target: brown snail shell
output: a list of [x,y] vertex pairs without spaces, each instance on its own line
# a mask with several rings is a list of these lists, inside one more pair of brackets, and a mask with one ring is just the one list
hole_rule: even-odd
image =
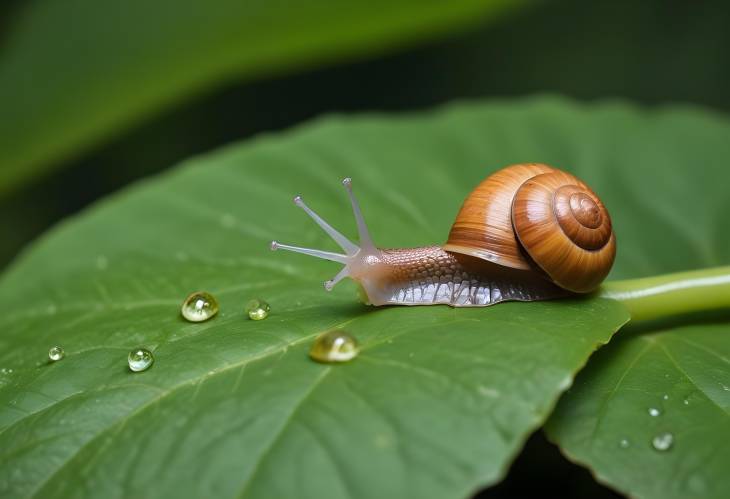
[[496,172],[479,184],[466,199],[451,229],[447,242],[442,248],[446,251],[468,255],[520,270],[536,270],[544,273],[559,286],[573,292],[584,293],[595,289],[609,272],[615,257],[616,245],[609,214],[597,195],[584,183],[573,175],[543,164],[531,163],[510,166]]

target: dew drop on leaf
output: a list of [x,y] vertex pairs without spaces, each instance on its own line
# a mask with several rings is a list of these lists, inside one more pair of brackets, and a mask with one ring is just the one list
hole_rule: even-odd
[[270,310],[270,305],[266,302],[262,300],[258,299],[253,299],[248,302],[246,308],[247,313],[250,319],[255,320],[262,320],[268,317]]
[[61,360],[65,357],[65,352],[63,348],[59,346],[55,346],[50,349],[48,353],[48,357],[51,362],[55,362]]
[[664,399],[662,400],[667,400],[669,399],[669,395],[668,394],[664,394],[662,398]]
[[341,330],[333,330],[324,333],[317,337],[313,344],[309,354],[312,359],[316,361],[325,363],[346,362],[355,358],[359,352],[359,347],[357,341],[353,336],[346,332]]
[[153,364],[154,360],[153,354],[149,350],[142,348],[135,348],[128,354],[128,364],[131,371],[138,372],[144,371],[147,369]]
[[674,437],[671,433],[665,432],[667,433],[662,433],[656,436],[652,439],[652,447],[658,451],[665,451],[669,450],[672,446],[674,441]]
[[627,448],[631,445],[630,444],[629,440],[624,438],[620,440],[619,445],[622,448]]
[[191,322],[200,322],[205,321],[213,317],[218,313],[219,309],[217,301],[210,293],[200,291],[190,294],[184,301],[181,308],[181,312],[184,318]]
[[660,415],[661,413],[661,411],[659,409],[655,408],[651,407],[653,408],[649,408],[648,411],[649,415],[655,417]]

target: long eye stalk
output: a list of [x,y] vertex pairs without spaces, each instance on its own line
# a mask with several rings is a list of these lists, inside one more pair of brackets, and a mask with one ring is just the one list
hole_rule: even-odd
[[345,254],[341,254],[332,252],[284,244],[272,240],[271,246],[272,250],[282,249],[336,262],[346,265],[335,277],[324,283],[325,289],[330,290],[341,280],[352,275],[352,265],[356,258],[376,251],[365,222],[358,202],[353,193],[350,178],[345,178],[342,182],[348,193],[357,225],[360,245],[356,245],[345,236],[334,228],[314,211],[306,205],[301,196],[295,196],[294,203],[301,208],[341,247]]

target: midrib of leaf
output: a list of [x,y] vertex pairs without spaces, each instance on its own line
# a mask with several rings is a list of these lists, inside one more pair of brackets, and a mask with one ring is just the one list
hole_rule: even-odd
[[[198,383],[202,383],[207,379],[237,368],[241,368],[251,363],[268,358],[276,354],[281,353],[299,344],[313,339],[324,331],[318,331],[276,348],[267,350],[258,355],[246,358],[240,362],[232,363],[210,373],[192,377],[163,391],[156,397],[150,399],[139,406],[133,411],[114,421],[93,436],[74,452],[77,454],[95,442],[116,426],[120,426],[119,431],[132,419],[136,417],[157,403],[181,389]],[[42,482],[38,486],[28,497],[34,497],[49,483],[73,461],[73,454],[58,468]],[[92,392],[78,392],[74,394],[16,421],[7,427],[0,434],[31,416],[50,409],[74,396]],[[325,330],[342,328],[357,318],[351,318]],[[104,390],[112,387],[101,387],[97,390]],[[300,400],[297,405],[301,404]]]
[[[716,407],[723,413],[728,416],[730,416],[730,412],[726,409],[718,404],[714,399],[710,397],[702,390],[697,382],[681,367],[669,350],[666,345],[661,344],[659,337],[655,342],[675,368],[696,388],[698,392],[702,393],[712,405]],[[726,363],[728,363],[726,359],[716,354],[715,356]]]
[[[626,377],[637,364],[639,359],[652,349],[659,348],[667,359],[669,360],[679,374],[687,380],[696,390],[699,393],[723,414],[730,416],[730,411],[719,405],[715,400],[708,396],[700,385],[683,369],[670,352],[666,345],[662,344],[663,337],[669,336],[673,336],[683,341],[685,339],[670,333],[659,333],[651,336],[641,336],[639,340],[646,342],[646,346],[639,351],[621,375],[613,389],[606,393],[606,397],[600,406],[594,427],[590,439],[591,443],[594,441],[602,422],[609,403],[618,390],[623,381]],[[726,358],[704,348],[697,348],[716,357],[726,363],[730,363]],[[564,446],[560,446],[561,450],[567,457],[571,457]],[[693,344],[690,341],[685,343]]]
[[600,427],[610,402],[613,398],[626,377],[635,366],[641,357],[643,357],[650,349],[652,345],[649,343],[637,353],[635,357],[628,365],[617,381],[613,389],[607,393],[605,398],[600,405],[596,419],[596,423],[590,437],[590,443],[592,445]]
[[[637,364],[639,359],[654,348],[658,348],[670,362],[678,373],[695,388],[698,393],[723,415],[730,416],[730,412],[719,404],[703,390],[699,384],[686,372],[676,360],[662,340],[672,337],[688,344],[693,345],[698,349],[717,358],[725,363],[730,363],[725,357],[694,343],[675,333],[665,331],[637,337],[641,341],[646,342],[646,346],[639,351],[622,374],[613,390],[607,392],[607,396],[602,403],[590,438],[590,445],[592,445],[602,422],[610,400],[618,390],[621,383],[629,373]],[[591,473],[596,480],[624,494],[630,494],[632,490],[620,484],[611,475],[606,475],[591,462],[586,456],[571,451],[549,431],[547,433],[548,439],[557,445],[561,453],[572,462],[578,463],[588,468]]]
[[[356,316],[290,342],[283,346],[267,350],[259,354],[228,365],[200,376],[195,376],[164,390],[148,385],[144,385],[161,392],[158,396],[152,398],[100,430],[82,445],[57,469],[42,482],[38,486],[28,497],[36,497],[38,493],[60,473],[73,462],[74,456],[97,441],[115,427],[118,427],[117,432],[121,431],[128,422],[138,416],[158,402],[186,387],[198,384],[202,384],[205,380],[237,368],[242,368],[251,363],[274,356],[300,344],[312,340],[324,332],[334,329],[341,329],[360,318]],[[396,338],[414,331],[427,329],[431,327],[442,327],[457,324],[463,322],[479,322],[472,318],[464,318],[430,325],[421,325],[410,328],[406,328],[381,340],[371,342],[361,348],[362,352]],[[80,395],[86,395],[100,391],[122,387],[119,385],[111,387],[101,387],[95,390],[77,392],[69,396],[21,418],[2,430],[0,435],[12,427],[20,423],[29,417],[44,412]],[[306,400],[313,392],[315,387],[310,387],[295,404],[292,409],[294,413]],[[277,440],[281,432],[285,432],[287,425],[292,421],[293,413],[287,417],[287,422],[275,434],[272,440]],[[266,449],[256,462],[255,468],[259,468],[262,462],[270,451],[267,444]],[[315,378],[315,385],[323,380]],[[95,456],[99,456],[103,453],[99,452]],[[128,385],[132,386],[144,386],[142,385]]]
[[310,387],[304,393],[301,399],[295,404],[290,413],[279,428],[274,434],[274,436],[267,444],[264,451],[257,460],[255,465],[244,481],[240,491],[236,496],[241,499],[245,497],[247,491],[255,479],[261,468],[262,463],[267,460],[271,452],[284,434],[287,428],[292,422],[295,416],[310,395],[311,396],[319,385],[332,370],[332,366],[327,366],[314,380]]

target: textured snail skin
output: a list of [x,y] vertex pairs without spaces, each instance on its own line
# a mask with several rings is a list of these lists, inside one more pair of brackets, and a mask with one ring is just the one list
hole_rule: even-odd
[[530,301],[554,298],[566,295],[565,291],[532,272],[507,268],[473,257],[446,252],[438,246],[416,248],[382,249],[377,257],[371,257],[367,270],[354,266],[351,277],[360,283],[369,303],[373,305],[420,305],[445,304],[456,307],[486,306],[505,301]]

